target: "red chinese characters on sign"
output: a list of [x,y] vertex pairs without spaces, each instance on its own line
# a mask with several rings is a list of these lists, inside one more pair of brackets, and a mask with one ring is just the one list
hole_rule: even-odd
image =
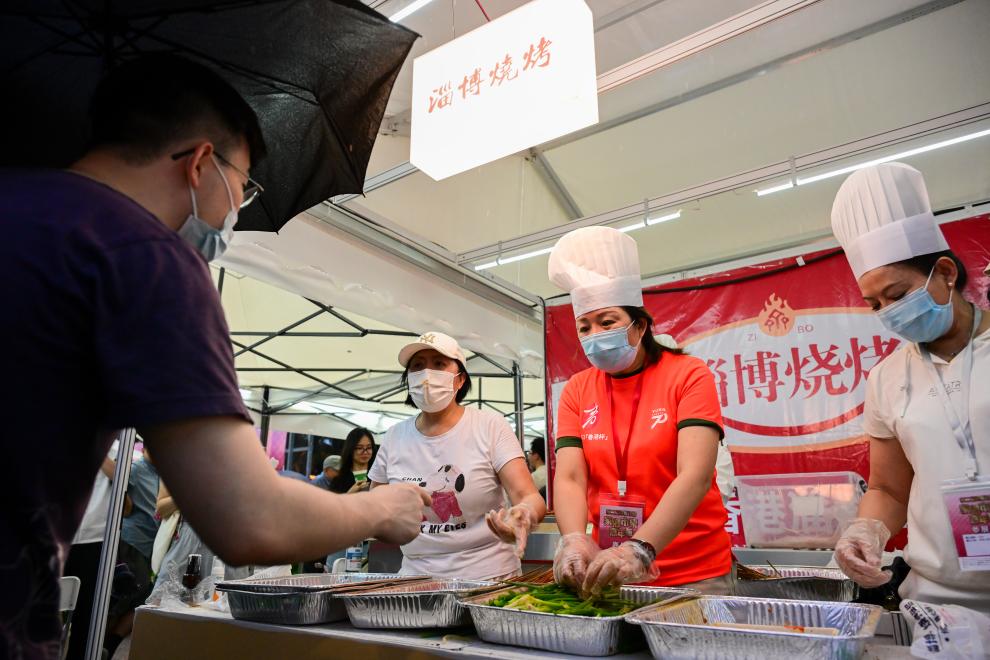
[[850,339],[848,350],[841,354],[839,347],[834,344],[823,346],[813,342],[805,348],[792,347],[789,355],[771,351],[758,351],[750,355],[738,353],[733,356],[731,365],[721,358],[707,360],[707,364],[715,376],[717,388],[722,407],[731,404],[745,405],[748,400],[762,400],[771,404],[783,395],[792,400],[800,394],[806,399],[823,393],[829,396],[842,396],[856,389],[869,374],[869,370],[894,351],[900,343],[898,339],[884,339],[877,334],[865,341],[855,337]]
[[462,82],[458,87],[461,92],[462,99],[466,99],[470,95],[480,95],[482,78],[481,80],[481,68],[476,68],[470,77],[465,75]]
[[503,82],[512,80],[518,77],[518,72],[514,67],[512,57],[507,53],[505,57],[501,62],[497,62],[489,73],[489,86],[501,86]]
[[547,67],[550,63],[550,55],[549,46],[553,43],[542,36],[538,44],[531,44],[529,49],[524,55],[525,63],[523,69],[525,71],[535,67]]
[[[551,63],[551,49],[552,41],[541,35],[539,42],[534,42],[522,53],[523,65],[521,71],[510,53],[506,53],[505,57],[496,62],[487,72],[488,88],[499,87],[519,78],[521,72],[549,67]],[[481,67],[475,67],[472,73],[464,75],[460,83],[455,88],[460,91],[460,101],[466,101],[475,96],[480,96],[483,88],[483,71]],[[447,82],[433,89],[430,96],[428,112],[431,113],[453,105],[455,98],[453,93],[454,88],[451,82]]]
[[451,105],[453,100],[453,94],[450,81],[449,82],[433,90],[430,96],[429,103],[429,112],[431,113],[435,110],[442,109]]

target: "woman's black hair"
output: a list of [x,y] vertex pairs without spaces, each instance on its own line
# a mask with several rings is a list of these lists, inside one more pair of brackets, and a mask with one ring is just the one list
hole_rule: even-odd
[[[457,403],[461,403],[471,391],[472,387],[472,383],[470,375],[466,369],[464,364],[459,360],[455,360],[460,372],[465,375],[465,382],[456,393],[455,400]],[[408,387],[408,380],[409,370],[407,365],[401,376],[400,382],[403,387]],[[407,394],[405,404],[412,407],[416,407],[411,396]]]
[[535,454],[545,463],[546,462],[545,439],[542,437],[536,437],[531,440],[530,447],[530,453]]
[[949,258],[955,263],[958,273],[954,286],[956,290],[962,291],[966,288],[968,281],[968,275],[966,267],[960,259],[950,250],[923,255],[904,260],[896,263],[896,265],[904,266],[921,273],[927,277],[932,271],[936,263],[940,258],[945,257]]
[[357,444],[366,437],[372,441],[372,456],[368,464],[369,471],[377,455],[378,448],[374,440],[374,436],[369,429],[361,427],[356,427],[349,432],[345,440],[341,455],[341,466],[337,476],[330,481],[330,491],[338,493],[346,493],[356,482],[353,472],[353,460]]
[[644,367],[656,364],[660,359],[664,352],[679,355],[685,355],[684,351],[680,349],[671,349],[660,344],[653,335],[652,330],[654,322],[653,318],[645,308],[632,306],[622,306],[621,308],[629,315],[633,323],[645,322],[645,330],[641,342],[646,354],[644,363]]

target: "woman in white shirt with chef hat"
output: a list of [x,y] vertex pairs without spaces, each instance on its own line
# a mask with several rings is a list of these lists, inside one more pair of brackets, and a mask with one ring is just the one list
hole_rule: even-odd
[[901,597],[938,604],[957,604],[990,614],[990,331],[990,315],[962,297],[968,276],[962,263],[951,251],[933,216],[922,174],[907,164],[889,163],[854,172],[840,188],[832,209],[832,229],[845,253],[864,298],[887,328],[906,342],[869,374],[863,426],[870,437],[870,488],[860,503],[858,518],[851,522],[836,545],[835,560],[846,574],[864,587],[877,587],[890,580],[890,574],[881,570],[881,553],[889,538],[907,524],[909,537],[904,557],[912,570],[900,588]]
[[[402,573],[451,578],[482,579],[517,575],[529,532],[544,518],[546,507],[530,476],[520,443],[501,413],[460,405],[472,387],[464,353],[455,339],[439,332],[428,332],[403,348],[398,356],[409,395],[407,403],[419,409],[419,414],[390,428],[367,475],[373,487],[388,483],[415,483],[431,494],[432,504],[424,512],[420,536],[402,547]],[[512,506],[502,508],[506,495]]]

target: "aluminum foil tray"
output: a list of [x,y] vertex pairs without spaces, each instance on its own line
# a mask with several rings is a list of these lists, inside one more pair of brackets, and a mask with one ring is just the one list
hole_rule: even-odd
[[[639,631],[625,622],[622,616],[597,618],[506,609],[487,605],[491,599],[507,591],[525,593],[526,587],[514,587],[463,599],[460,601],[469,611],[480,638],[487,642],[586,656],[603,656],[612,655],[642,643]],[[647,605],[697,593],[686,589],[647,587],[622,587],[620,593],[624,598]]]
[[345,604],[348,617],[354,626],[360,628],[433,628],[456,627],[470,624],[471,619],[467,610],[459,604],[457,599],[498,588],[498,582],[450,579],[419,582],[415,584],[384,587],[355,594],[343,594],[338,598]]
[[[243,592],[269,593],[312,592],[323,591],[339,586],[377,580],[395,580],[401,577],[395,574],[365,573],[340,573],[336,574],[322,573],[313,573],[270,578],[250,578],[239,580],[219,582],[215,588],[220,591],[235,590]],[[417,576],[411,576],[414,580]]]
[[740,577],[737,581],[736,588],[737,595],[748,597],[840,602],[852,602],[858,595],[858,586],[838,569],[818,567],[787,567],[749,566],[750,569],[769,576],[769,579],[761,579],[751,580]]
[[[868,639],[872,638],[883,611],[878,606],[841,603],[709,596],[647,607],[627,615],[626,620],[642,627],[654,657],[667,659],[754,660],[787,659],[852,659],[861,657]],[[734,624],[766,626],[800,626],[837,629],[835,636],[810,632],[789,632],[718,626],[713,624]]]
[[227,594],[232,617],[236,619],[275,624],[310,625],[347,620],[345,604],[334,595],[333,588],[375,580],[396,579],[394,574],[343,573],[338,574],[306,574],[274,578],[250,579],[222,582],[217,585],[217,590]]
[[263,623],[297,625],[312,625],[346,620],[346,609],[341,601],[334,598],[331,591],[302,591],[279,593],[263,593],[225,589],[233,618]]

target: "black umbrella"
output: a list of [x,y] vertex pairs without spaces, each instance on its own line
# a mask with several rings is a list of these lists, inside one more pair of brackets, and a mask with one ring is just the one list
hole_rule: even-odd
[[95,85],[109,67],[143,53],[174,52],[212,67],[241,92],[258,114],[270,155],[251,172],[266,188],[265,194],[243,211],[236,229],[277,231],[294,215],[336,194],[362,192],[368,161],[395,79],[417,35],[391,22],[357,0],[200,1],[189,0],[1,0],[0,5],[0,84],[3,90],[0,127],[0,165],[65,167],[83,152],[88,133],[86,109]]

